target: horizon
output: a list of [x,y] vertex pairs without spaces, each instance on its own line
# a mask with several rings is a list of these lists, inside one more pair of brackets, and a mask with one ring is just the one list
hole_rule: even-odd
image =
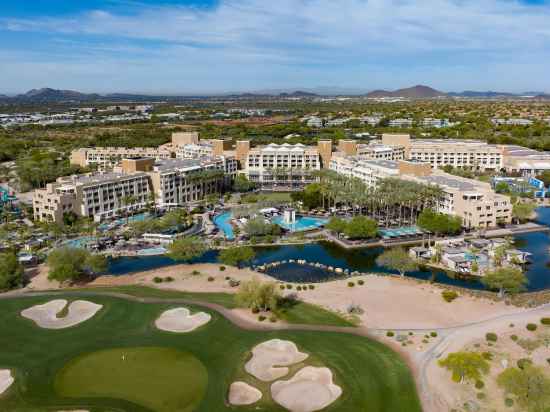
[[0,21],[0,55],[7,64],[0,79],[0,93],[12,95],[44,87],[100,94],[121,93],[152,95],[209,95],[284,90],[309,90],[319,88],[354,89],[361,93],[379,89],[392,90],[423,84],[445,92],[478,91],[494,91],[512,93],[531,91],[550,92],[550,79],[546,76],[544,61],[550,61],[550,32],[546,29],[550,14],[550,3],[546,0],[489,0],[480,4],[472,0],[457,3],[451,0],[421,2],[417,1],[345,0],[336,5],[327,0],[283,0],[275,5],[256,0],[114,0],[92,0],[84,3],[65,0],[38,0],[30,7],[19,2],[4,5]]

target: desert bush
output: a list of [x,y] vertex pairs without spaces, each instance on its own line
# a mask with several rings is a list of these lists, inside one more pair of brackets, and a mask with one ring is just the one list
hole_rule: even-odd
[[542,345],[542,342],[536,339],[530,339],[526,338],[528,339],[518,339],[516,342],[519,346],[528,352],[532,352],[538,348]]
[[495,333],[491,332],[490,332],[486,334],[486,340],[489,342],[496,342],[498,339],[497,335]]
[[212,282],[216,279],[214,277],[210,276],[207,278],[208,282]]
[[201,272],[197,270],[193,270],[191,273],[191,274],[196,276],[201,274]]
[[491,352],[483,352],[482,355],[484,359],[489,360],[489,361],[493,359],[493,356]]
[[437,332],[434,331],[430,333],[430,336],[433,337],[437,337],[438,336]]
[[273,323],[277,322],[277,320],[276,316],[272,315],[271,317],[270,315],[269,321]]
[[426,339],[424,339],[423,338],[422,343],[427,344],[430,342]]
[[258,315],[258,320],[261,322],[265,321],[266,317],[264,315],[260,315],[259,317]]
[[386,336],[389,337],[393,337],[395,335],[393,331],[387,331]]
[[360,279],[357,281],[358,285],[364,285],[364,280]]
[[540,319],[540,323],[543,325],[549,326],[550,324],[550,318],[546,317],[544,317]]
[[518,336],[514,334],[510,336],[511,340],[516,341],[518,340]]
[[309,285],[309,289],[312,290],[316,289],[315,288],[315,286],[313,285]]
[[481,380],[476,380],[475,384],[475,388],[477,389],[481,389],[484,388],[485,385],[483,381]]
[[360,315],[364,313],[364,311],[359,304],[350,304],[347,308],[347,313],[356,315]]
[[301,286],[297,286],[296,290],[299,291],[303,290],[302,289],[302,287]]
[[174,278],[170,276],[166,277],[164,279],[165,282],[173,282],[174,280]]
[[537,325],[533,323],[529,323],[526,325],[526,329],[530,331],[536,331],[537,329]]
[[156,283],[162,283],[163,281],[164,280],[160,277],[157,276],[153,278],[153,282]]
[[449,303],[456,299],[458,297],[458,293],[454,291],[450,290],[446,290],[441,293],[444,300]]
[[514,400],[510,398],[506,398],[504,402],[507,407],[512,407],[514,404]]
[[251,309],[252,313],[256,314],[260,312],[260,309],[258,307],[254,307]]
[[281,290],[284,290],[285,289],[285,285],[281,284],[280,287]]
[[527,367],[531,366],[533,363],[531,359],[526,358],[522,358],[517,361],[517,365],[519,369],[524,369]]
[[225,271],[226,269],[226,267],[222,265],[222,266],[219,267],[220,272],[221,271]]
[[354,282],[348,282],[348,287],[354,287],[355,286]]
[[287,284],[286,287],[286,288],[290,290],[290,288],[291,290],[293,286],[291,284]]

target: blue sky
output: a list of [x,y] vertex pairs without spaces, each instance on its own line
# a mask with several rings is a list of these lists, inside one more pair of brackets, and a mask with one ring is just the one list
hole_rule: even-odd
[[425,83],[444,91],[458,90],[550,91],[550,3],[543,0],[190,0],[19,0],[3,2],[0,12],[0,93],[16,93],[39,87],[65,88],[91,92],[208,93],[325,86],[336,86],[361,89],[396,88]]

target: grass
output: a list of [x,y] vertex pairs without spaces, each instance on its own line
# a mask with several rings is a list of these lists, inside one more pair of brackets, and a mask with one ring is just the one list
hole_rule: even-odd
[[[144,286],[134,286],[103,287],[73,289],[70,291],[90,291],[96,293],[106,292],[123,293],[137,297],[160,298],[175,298],[186,299],[194,301],[206,301],[219,304],[224,307],[231,309],[238,307],[234,299],[234,295],[226,293],[208,293],[186,292],[153,288]],[[297,301],[285,300],[277,311],[278,318],[292,324],[326,325],[335,326],[355,326],[355,322],[344,317],[339,314],[315,305]]]
[[[250,411],[256,407],[227,407],[225,400],[229,384],[243,374],[242,366],[249,356],[251,348],[262,341],[275,338],[287,339],[296,343],[301,350],[311,354],[311,360],[330,368],[333,372],[336,383],[342,386],[344,392],[341,398],[327,408],[325,412],[341,412],[365,410],[372,412],[421,412],[420,406],[410,371],[396,353],[380,343],[350,334],[304,331],[283,331],[261,332],[240,330],[216,312],[187,304],[192,311],[201,310],[212,314],[212,320],[206,325],[189,334],[177,334],[159,331],[154,326],[154,320],[165,310],[174,306],[163,304],[147,304],[106,296],[94,296],[87,299],[104,306],[93,318],[75,327],[59,330],[42,329],[20,316],[20,311],[33,305],[46,303],[51,297],[19,297],[0,301],[0,323],[3,327],[0,337],[0,367],[13,369],[16,381],[0,400],[0,410],[24,412],[87,409],[92,412],[105,411],[152,412],[159,409],[142,399],[154,386],[131,398],[126,389],[117,389],[118,393],[106,392],[100,397],[88,396],[88,379],[80,378],[70,385],[77,397],[64,397],[64,379],[71,371],[71,366],[88,359],[96,362],[101,351],[111,351],[118,356],[120,350],[129,351],[135,348],[163,348],[191,354],[208,370],[208,383],[204,395],[193,410],[198,412],[225,411]],[[186,385],[193,385],[194,380],[202,378],[195,373],[189,378],[178,378],[180,372],[171,371],[172,365],[166,368],[167,378],[162,380],[163,385],[177,384],[180,392],[185,392]],[[277,412],[285,410],[273,403],[267,394],[261,404],[264,411]],[[116,380],[126,387],[125,377],[118,376]],[[117,364],[100,357],[101,363]],[[139,391],[148,384],[139,383]],[[60,292],[58,297],[71,297]]]
[[[170,412],[174,411],[191,412],[198,406],[206,390],[208,379],[207,371],[199,360],[192,355],[172,348],[154,347],[138,347],[136,348],[114,348],[82,355],[71,361],[57,374],[55,381],[56,392],[63,396],[74,398],[95,397],[125,399],[158,412]],[[186,382],[185,386],[180,384]]]

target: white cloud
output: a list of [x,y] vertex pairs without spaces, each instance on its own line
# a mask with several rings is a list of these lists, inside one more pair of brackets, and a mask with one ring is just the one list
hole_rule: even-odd
[[[32,20],[16,19],[0,19],[0,27],[15,32],[44,32],[83,42],[77,53],[80,65],[125,62],[133,68],[127,71],[138,79],[151,74],[147,69],[147,59],[161,59],[165,64],[156,61],[148,63],[163,73],[162,77],[184,87],[172,65],[177,65],[180,73],[199,87],[212,86],[231,89],[232,84],[223,85],[225,80],[248,88],[267,81],[262,87],[282,86],[282,82],[311,85],[327,82],[331,84],[365,81],[370,73],[386,83],[367,86],[385,86],[393,80],[390,74],[408,84],[421,73],[456,73],[455,82],[472,80],[459,73],[477,71],[479,79],[504,83],[507,73],[488,73],[512,67],[516,68],[508,75],[526,75],[537,71],[537,64],[547,65],[550,59],[550,7],[545,5],[534,6],[511,0],[314,0],[222,0],[215,8],[179,7],[140,7],[132,14],[120,14],[99,10],[68,18],[44,17]],[[28,56],[24,59],[28,65],[36,57]],[[454,86],[448,79],[442,86]],[[431,82],[429,77],[418,81]],[[521,86],[516,80],[513,88]]]

